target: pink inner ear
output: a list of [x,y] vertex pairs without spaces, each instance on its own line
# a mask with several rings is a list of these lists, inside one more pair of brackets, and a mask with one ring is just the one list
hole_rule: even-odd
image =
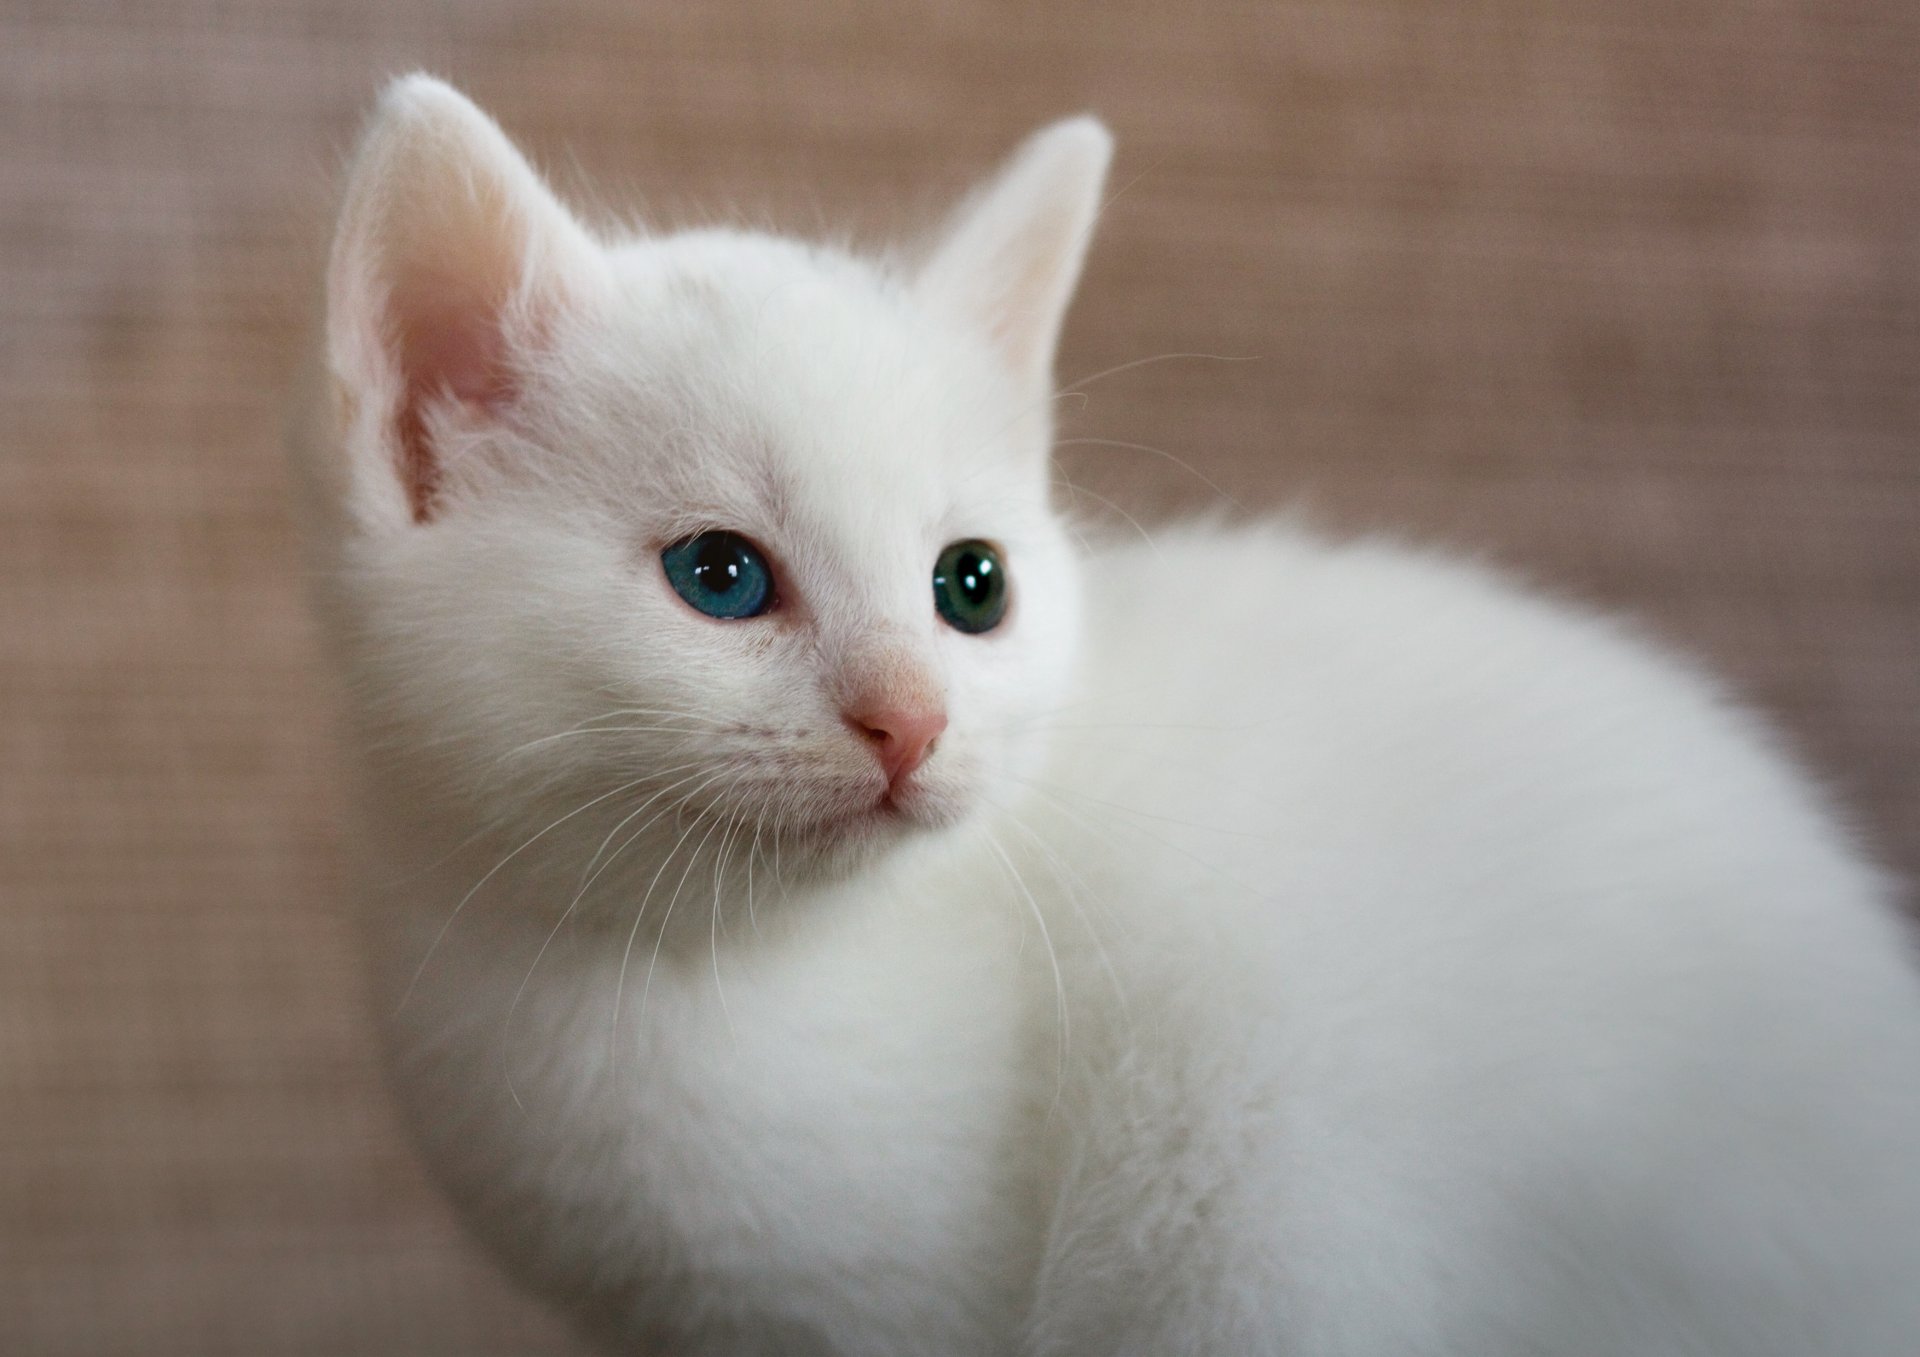
[[502,409],[518,394],[501,329],[501,304],[493,299],[459,295],[460,285],[448,278],[424,280],[417,287],[428,295],[396,299],[394,309],[400,321],[399,342],[403,383],[402,407],[396,412],[401,477],[415,523],[427,522],[444,472],[427,427],[426,410],[433,401],[449,399],[491,413]]

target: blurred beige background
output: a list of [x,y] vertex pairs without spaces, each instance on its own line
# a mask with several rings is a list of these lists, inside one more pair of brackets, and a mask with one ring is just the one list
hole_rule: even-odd
[[1075,447],[1074,480],[1146,518],[1217,499],[1176,457],[1251,507],[1303,499],[1339,528],[1394,527],[1511,562],[1567,593],[1632,610],[1727,671],[1820,767],[1892,864],[1920,870],[1920,10],[1908,0],[1674,0],[995,4],[507,3],[12,0],[0,14],[0,1351],[9,1354],[536,1354],[574,1351],[562,1332],[472,1257],[411,1163],[379,1096],[339,905],[339,792],[283,502],[280,413],[342,152],[382,77],[421,64],[461,81],[567,185],[678,215],[738,207],[801,227],[923,215],[1045,117],[1092,107],[1120,134],[1115,196],[1061,360],[1066,379],[1169,351],[1249,357],[1150,363],[1096,384],[1066,433],[1161,448]]

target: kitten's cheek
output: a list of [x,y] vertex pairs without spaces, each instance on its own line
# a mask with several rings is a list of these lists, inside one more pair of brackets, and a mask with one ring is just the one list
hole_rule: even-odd
[[938,771],[937,776],[929,780],[926,788],[929,818],[942,826],[957,823],[978,811],[983,803],[986,791],[982,769],[976,759],[965,754],[956,754],[952,761]]
[[925,830],[943,829],[959,823],[974,813],[978,806],[978,798],[970,788],[960,788],[949,785],[934,786],[928,785],[920,788],[908,797],[896,800],[897,811],[912,825]]

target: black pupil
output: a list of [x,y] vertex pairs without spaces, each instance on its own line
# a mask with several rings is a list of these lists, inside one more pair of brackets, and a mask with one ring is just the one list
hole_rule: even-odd
[[959,554],[955,561],[956,577],[954,582],[961,597],[970,607],[980,607],[989,600],[993,582],[994,560],[970,549]]
[[692,569],[693,576],[702,589],[713,594],[729,593],[738,583],[741,577],[744,555],[738,546],[724,537],[716,534],[705,539],[698,546]]

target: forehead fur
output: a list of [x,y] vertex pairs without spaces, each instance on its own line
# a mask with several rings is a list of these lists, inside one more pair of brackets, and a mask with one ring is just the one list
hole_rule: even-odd
[[881,475],[892,466],[938,463],[941,446],[913,455],[937,431],[956,443],[991,438],[1016,410],[1015,388],[982,341],[928,314],[906,281],[886,267],[827,248],[739,232],[701,232],[628,244],[611,252],[616,286],[589,323],[583,373],[602,398],[640,401],[653,414],[666,404],[698,426],[714,419],[742,425],[732,433],[777,439],[815,471]]
[[927,311],[905,275],[841,251],[730,229],[630,241],[611,251],[612,289],[557,345],[545,380],[547,437],[589,461],[591,473],[687,530],[715,526],[905,541],[943,532],[1009,532],[982,518],[1005,520],[1010,501],[1044,501],[1048,404],[1021,393],[986,343]]

